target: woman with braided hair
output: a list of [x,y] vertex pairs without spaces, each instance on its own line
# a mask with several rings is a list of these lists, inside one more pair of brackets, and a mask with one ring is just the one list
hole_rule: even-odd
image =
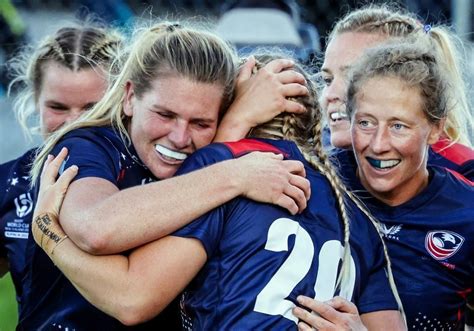
[[329,36],[321,71],[321,78],[323,85],[321,96],[321,104],[326,116],[329,128],[331,145],[337,148],[352,149],[349,127],[349,120],[346,109],[347,74],[351,66],[362,56],[363,52],[369,48],[391,40],[408,41],[415,38],[420,42],[428,41],[439,55],[441,62],[448,74],[451,83],[449,87],[450,100],[449,111],[441,139],[430,147],[429,163],[449,168],[470,179],[474,179],[474,152],[472,148],[472,135],[474,124],[469,106],[467,89],[463,79],[462,42],[448,27],[441,25],[431,26],[422,24],[414,14],[393,8],[386,5],[370,5],[360,9],[354,10],[338,21]]
[[[88,23],[85,27],[73,26],[63,27],[44,39],[35,47],[25,49],[9,63],[15,77],[11,85],[18,86],[14,104],[14,110],[21,125],[27,135],[38,132],[45,138],[64,124],[73,121],[99,101],[107,87],[107,72],[112,61],[116,57],[122,38],[117,32],[99,27],[95,27]],[[22,280],[25,268],[25,250],[33,209],[33,202],[30,190],[29,170],[36,151],[35,147],[17,159],[0,165],[0,276],[10,269],[17,295],[17,299],[21,310]],[[39,116],[39,123],[31,128],[30,118],[34,115]]]
[[[394,330],[404,328],[396,300],[396,290],[387,277],[381,240],[375,228],[349,197],[324,153],[320,141],[322,124],[315,89],[307,74],[300,67],[298,71],[306,77],[310,95],[296,99],[304,105],[308,111],[299,115],[284,113],[253,129],[248,139],[235,142],[214,144],[200,149],[188,158],[178,170],[178,175],[231,160],[241,158],[254,151],[264,151],[283,154],[286,159],[302,161],[313,191],[307,207],[302,213],[294,215],[279,207],[252,201],[242,195],[210,211],[171,235],[137,248],[128,256],[94,256],[82,251],[72,242],[66,238],[54,214],[60,207],[59,191],[66,190],[68,178],[74,177],[74,170],[64,174],[58,183],[54,185],[54,178],[65,151],[47,167],[43,174],[36,220],[33,225],[34,238],[55,264],[87,299],[102,310],[128,324],[133,324],[152,318],[185,288],[181,301],[184,329],[209,330],[296,329],[298,321],[291,312],[298,303],[298,294],[314,295],[321,300],[328,300],[338,295],[354,302],[349,308],[349,312],[360,311],[362,320],[369,329],[378,330],[384,326]],[[274,56],[256,55],[257,60],[263,64],[270,63]],[[350,322],[352,327],[364,327],[358,317]],[[315,151],[311,141],[315,141],[318,147]]]
[[[251,124],[248,119],[260,121],[273,112],[282,112],[281,108],[301,112],[305,107],[285,98],[307,93],[303,76],[291,70],[292,62],[284,59],[272,61],[257,75],[245,81],[251,96],[255,97],[255,78],[264,77],[267,90],[276,84],[280,110],[262,108],[256,112],[251,107],[256,101],[244,102],[247,97],[234,92],[237,76],[236,53],[227,43],[206,28],[194,28],[175,23],[163,22],[140,28],[117,62],[119,66],[104,97],[88,112],[77,121],[62,128],[48,138],[38,154],[32,169],[34,183],[48,154],[57,155],[64,146],[70,151],[63,168],[78,165],[79,172],[67,191],[60,214],[61,224],[72,241],[87,252],[95,254],[115,254],[113,261],[136,255],[134,248],[169,234],[206,212],[239,195],[275,204],[294,214],[305,208],[309,190],[302,163],[269,153],[254,153],[238,159],[219,163],[189,174],[170,178],[193,151],[210,143],[216,134],[227,139],[235,134],[232,118],[242,117],[244,126]],[[31,239],[28,244],[29,267],[26,280],[25,307],[20,317],[19,329],[31,330],[42,329],[100,329],[115,330],[128,329],[122,322],[130,324],[143,316],[150,320],[136,328],[141,329],[175,329],[176,318],[168,314],[150,315],[154,304],[138,312],[134,310],[138,302],[144,302],[143,296],[156,296],[154,291],[140,291],[119,299],[121,292],[114,295],[110,287],[102,287],[97,302],[91,298],[92,294],[70,282]],[[115,275],[111,279],[112,264],[102,264],[106,271],[97,276],[112,286]],[[150,255],[147,263],[154,271],[163,269],[160,262]],[[103,300],[113,299],[113,304],[102,312],[85,299],[100,307]],[[167,294],[167,287],[160,287],[157,293]],[[187,275],[187,267],[181,263],[182,275]],[[102,284],[86,277],[85,281],[90,284]],[[43,227],[50,239],[58,239]],[[147,268],[137,271],[146,277]],[[275,98],[275,93],[260,98]],[[133,293],[138,288],[126,285]],[[107,315],[118,316],[120,321]]]
[[[385,238],[395,280],[406,315],[408,328],[412,330],[458,330],[464,327],[463,313],[466,307],[466,298],[474,286],[474,231],[473,218],[474,184],[452,170],[431,165],[427,162],[429,146],[435,144],[443,133],[452,102],[451,81],[442,61],[429,43],[421,43],[415,38],[416,43],[398,42],[377,47],[369,51],[351,69],[348,81],[347,110],[351,123],[351,134],[356,162],[345,162],[343,173],[351,190],[357,194],[371,212],[381,223],[380,229]],[[297,315],[311,325],[319,329],[319,322],[301,310]],[[317,303],[308,300],[305,305],[311,309]]]

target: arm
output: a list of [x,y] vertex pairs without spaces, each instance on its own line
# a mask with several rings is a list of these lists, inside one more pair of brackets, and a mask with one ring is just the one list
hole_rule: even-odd
[[401,314],[396,310],[377,311],[363,314],[359,316],[357,308],[354,304],[340,297],[336,297],[326,302],[321,302],[304,296],[300,296],[296,299],[304,307],[308,308],[313,312],[308,312],[307,310],[297,307],[293,311],[294,315],[301,320],[298,325],[299,330],[312,330],[313,327],[319,330],[358,330],[362,331],[369,330],[406,330]]
[[236,96],[234,101],[227,111],[219,126],[217,134],[214,141],[235,141],[244,138],[253,127],[266,122],[283,112],[298,113],[304,112],[305,108],[299,103],[286,98],[309,94],[308,93],[304,76],[291,69],[294,63],[291,60],[283,59],[274,60],[267,64],[254,75],[252,75],[252,71],[255,65],[255,60],[252,56],[243,66],[237,79],[236,86]]
[[282,161],[282,156],[269,153],[252,153],[240,158],[221,162],[184,175],[120,191],[111,183],[104,179],[96,178],[83,178],[72,183],[68,190],[60,215],[61,223],[65,231],[80,248],[93,254],[107,254],[119,252],[141,245],[169,234],[203,214],[241,194],[258,201],[273,203],[287,209],[293,214],[304,209],[309,195],[309,183],[304,177],[304,167],[299,161]]
[[[31,229],[35,240],[84,297],[98,308],[118,319],[125,324],[136,324],[150,319],[159,313],[186,285],[195,275],[206,261],[206,252],[198,240],[175,237],[167,237],[134,250],[128,257],[120,255],[96,256],[81,251],[64,233],[57,220],[57,215],[70,182],[77,172],[77,168],[70,167],[55,181],[56,174],[65,155],[64,148],[55,160],[48,159],[41,177],[41,184]],[[150,261],[159,261],[159,263],[150,263]]]

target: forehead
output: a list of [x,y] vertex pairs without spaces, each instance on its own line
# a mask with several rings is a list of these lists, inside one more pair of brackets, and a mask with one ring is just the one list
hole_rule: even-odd
[[157,78],[152,81],[150,89],[141,95],[143,100],[151,104],[190,118],[209,117],[217,117],[219,112],[223,97],[224,88],[221,84],[215,83],[206,83],[194,81],[183,76],[177,75],[165,75],[167,76]]
[[42,73],[41,89],[39,92],[43,97],[55,99],[57,101],[67,102],[70,99],[75,101],[84,100],[89,100],[95,102],[99,100],[103,95],[107,87],[106,73],[101,67],[93,68],[81,69],[77,71],[73,71],[62,65],[54,61],[50,61],[43,66]]
[[386,77],[378,76],[369,79],[362,83],[359,90],[355,96],[355,101],[356,105],[355,109],[356,113],[370,114],[372,117],[386,118],[398,117],[396,118],[417,119],[426,118],[423,109],[423,99],[419,89],[415,87],[411,86],[401,79],[396,77],[390,76]]
[[340,69],[341,67],[350,66],[362,55],[364,51],[371,47],[373,47],[385,41],[387,37],[378,33],[356,32],[345,32],[334,36],[334,37],[329,43],[326,50],[323,67],[332,70]]

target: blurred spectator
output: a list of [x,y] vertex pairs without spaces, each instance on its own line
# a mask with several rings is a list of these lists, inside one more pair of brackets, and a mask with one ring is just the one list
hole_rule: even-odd
[[[25,36],[26,28],[24,23],[17,11],[15,7],[10,0],[0,0],[0,41],[1,51],[0,58],[3,58],[3,63],[5,63],[13,54],[18,47],[25,43],[26,39]],[[0,97],[8,89],[9,79],[5,65],[3,64],[0,67]]]
[[217,33],[227,40],[235,45],[241,55],[245,55],[250,52],[255,48],[261,46],[277,46],[288,50],[294,53],[298,58],[304,62],[309,61],[315,52],[320,52],[319,35],[315,27],[311,24],[305,23],[301,23],[299,7],[294,0],[265,0],[261,1],[249,0],[237,0],[226,2],[222,7],[222,14],[216,26]]

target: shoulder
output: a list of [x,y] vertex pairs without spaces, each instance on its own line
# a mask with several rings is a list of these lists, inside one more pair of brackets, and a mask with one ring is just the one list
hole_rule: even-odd
[[474,149],[462,144],[452,142],[446,139],[442,139],[435,144],[431,146],[428,163],[433,165],[445,167],[453,170],[474,181]]

